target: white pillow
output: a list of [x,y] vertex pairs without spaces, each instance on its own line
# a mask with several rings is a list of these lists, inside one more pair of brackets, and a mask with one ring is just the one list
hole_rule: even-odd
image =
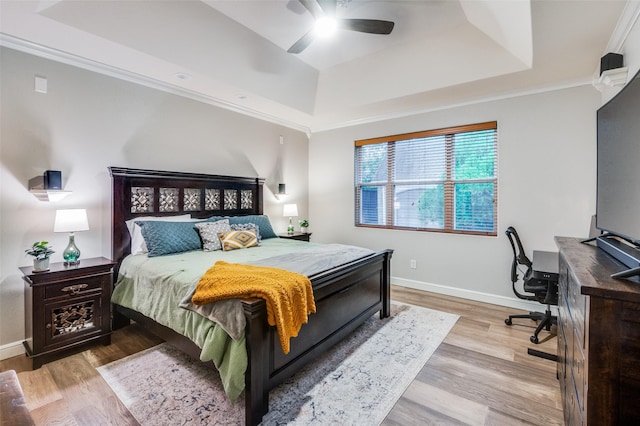
[[151,216],[143,217],[145,216],[138,217],[128,220],[125,222],[131,238],[131,254],[143,254],[148,252],[146,244],[142,235],[141,227],[134,222],[139,221],[159,221],[182,222],[195,221],[201,219],[191,219],[190,214],[183,214],[185,215],[169,216]]

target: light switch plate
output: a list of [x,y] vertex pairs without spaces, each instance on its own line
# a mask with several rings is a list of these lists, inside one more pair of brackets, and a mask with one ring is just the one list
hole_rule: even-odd
[[47,80],[45,77],[35,76],[35,91],[39,93],[47,93]]

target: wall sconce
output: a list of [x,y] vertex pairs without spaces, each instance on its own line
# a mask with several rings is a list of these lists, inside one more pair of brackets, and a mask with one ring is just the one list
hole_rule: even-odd
[[41,201],[51,201],[53,202],[61,200],[72,193],[71,191],[66,191],[62,190],[62,180],[60,171],[48,170],[41,176],[35,177],[29,180],[28,185],[29,192],[33,194],[38,199]]
[[288,217],[289,217],[289,224],[287,229],[287,233],[289,234],[293,234],[294,232],[294,227],[292,221],[292,217],[297,217],[298,215],[297,205],[295,204],[285,204],[283,207],[283,216]]
[[286,188],[284,183],[280,183],[279,185],[278,183],[278,191],[275,195],[274,193],[275,196],[278,200],[283,199],[285,199],[287,195],[286,192]]
[[89,230],[87,215],[85,209],[65,209],[61,210],[57,210],[56,213],[54,227],[54,232],[69,232],[69,242],[63,253],[64,262],[65,266],[79,264],[80,251],[75,244],[74,237],[74,232]]

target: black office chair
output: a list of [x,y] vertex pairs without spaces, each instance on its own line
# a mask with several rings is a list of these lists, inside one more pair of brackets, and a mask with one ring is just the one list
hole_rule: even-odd
[[[558,286],[556,281],[536,279],[532,276],[533,268],[533,264],[526,256],[520,239],[515,229],[510,226],[505,232],[512,246],[514,257],[511,270],[511,279],[514,293],[518,298],[526,300],[534,300],[547,306],[545,313],[535,312],[529,312],[529,314],[515,315],[511,315],[505,320],[505,324],[511,326],[513,318],[529,318],[539,323],[534,333],[530,338],[530,341],[535,344],[539,343],[538,335],[543,329],[550,331],[552,325],[557,324],[557,318],[551,314],[551,305],[558,305]],[[530,294],[523,294],[518,291],[516,284],[519,280],[519,266],[525,267],[526,269],[522,278],[524,292]]]

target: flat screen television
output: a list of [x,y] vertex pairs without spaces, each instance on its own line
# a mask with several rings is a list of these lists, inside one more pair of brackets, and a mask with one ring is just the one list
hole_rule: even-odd
[[598,247],[604,250],[630,269],[621,271],[616,277],[627,277],[640,274],[640,72],[638,72],[618,94],[597,111],[597,188],[596,227],[604,233],[596,240]]

